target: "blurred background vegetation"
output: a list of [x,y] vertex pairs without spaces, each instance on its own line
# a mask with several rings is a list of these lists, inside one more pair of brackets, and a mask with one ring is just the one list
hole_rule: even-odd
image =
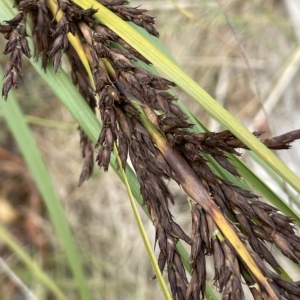
[[[161,0],[141,1],[131,0],[130,5],[134,7],[140,5],[151,10],[150,15],[156,16],[156,26],[162,42],[186,72],[239,120],[253,131],[266,131],[265,138],[300,128],[299,110],[300,84],[299,65],[300,61],[300,2],[290,0],[214,1],[192,0],[185,1]],[[77,126],[70,115],[31,66],[29,62],[25,62],[21,87],[15,93],[31,128],[50,173],[83,262],[88,286],[93,299],[160,299],[162,295],[158,283],[150,279],[153,272],[136,225],[126,191],[121,181],[111,168],[107,174],[96,168],[92,177],[78,189],[77,185],[82,165]],[[75,282],[70,275],[70,271],[57,237],[47,215],[39,194],[0,112],[0,222],[9,229],[35,261],[39,262],[51,277],[65,293],[68,299],[79,299]],[[18,261],[13,253],[0,240],[0,255],[8,266],[22,278],[26,278],[26,282],[38,299],[48,299],[47,293],[36,281],[28,279],[31,275]],[[279,180],[272,178],[246,152],[242,158],[287,201],[292,197],[298,197]],[[25,299],[20,291],[1,263],[0,268],[0,299]],[[195,102],[191,101],[179,89],[175,89],[176,94],[212,132],[222,129]],[[172,183],[172,188],[177,190],[176,200],[178,204],[173,212],[177,222],[187,229],[190,211],[183,192]],[[300,142],[295,142],[291,150],[277,153],[299,176]],[[155,232],[150,220],[141,212],[147,233],[153,246]],[[300,280],[300,269],[294,269],[285,259],[284,264],[293,280]],[[0,54],[0,64],[4,67],[7,57]],[[5,42],[1,36],[0,43],[2,52]],[[212,269],[208,278],[212,282],[213,276]]]

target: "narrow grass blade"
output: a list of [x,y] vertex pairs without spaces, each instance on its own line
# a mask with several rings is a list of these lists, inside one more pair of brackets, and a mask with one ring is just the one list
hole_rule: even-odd
[[63,300],[67,299],[59,288],[52,280],[32,259],[23,249],[14,238],[15,237],[11,236],[7,230],[0,225],[0,238],[13,252],[32,273],[36,280],[40,282],[47,288],[52,292],[56,299]]
[[[7,102],[0,101],[0,107],[8,125],[24,158],[33,177],[49,212],[51,220],[56,230],[62,245],[66,253],[69,265],[73,272],[77,282],[81,299],[90,299],[89,293],[78,254],[77,254],[73,239],[60,202],[55,192],[51,179],[35,141],[19,107],[11,91]],[[0,78],[3,78],[4,74],[2,69],[0,69]]]
[[94,16],[103,23],[110,28],[150,61],[153,65],[161,70],[173,81],[200,104],[211,116],[220,122],[223,126],[229,130],[246,145],[256,153],[260,157],[300,194],[300,178],[294,173],[255,137],[241,124],[222,107],[194,81],[185,74],[184,71],[175,64],[166,56],[161,52],[131,26],[122,20],[103,6],[97,2],[92,0],[76,0],[73,1],[85,9],[92,7],[99,10]]
[[[75,124],[74,124],[48,119],[38,117],[29,115],[24,115],[24,118],[27,123],[32,125],[36,125],[41,127],[45,127],[47,128],[60,130],[69,131],[75,131],[77,127],[76,126]],[[3,115],[2,111],[0,109],[0,117],[4,116]]]
[[23,282],[16,274],[6,263],[0,256],[0,268],[4,275],[5,274],[13,284],[17,287],[24,296],[26,300],[27,299],[34,300],[38,300],[38,299],[28,287]]
[[[148,238],[141,219],[135,203],[128,179],[124,169],[121,169],[120,171],[123,181],[125,184],[130,201],[135,218],[142,238],[149,258],[158,280],[164,296],[166,300],[171,300],[172,298],[169,292],[162,275],[157,262],[153,251]],[[118,154],[118,151],[115,144],[114,146],[114,150],[119,166],[121,166],[122,165],[121,160]]]
[[253,160],[254,161],[262,167],[274,181],[281,190],[283,193],[287,194],[288,198],[288,204],[289,206],[294,205],[296,210],[300,211],[300,206],[297,206],[297,202],[296,199],[299,199],[299,195],[298,195],[293,192],[288,188],[287,187],[285,183],[270,167],[266,165],[264,161],[263,161],[254,153],[249,152],[248,154]]

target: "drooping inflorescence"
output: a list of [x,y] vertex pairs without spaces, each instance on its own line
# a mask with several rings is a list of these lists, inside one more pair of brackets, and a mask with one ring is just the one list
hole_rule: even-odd
[[[31,57],[27,39],[26,26],[30,26],[34,49],[34,56],[41,59],[43,69],[51,60],[56,73],[64,54],[70,64],[72,81],[94,112],[98,109],[101,117],[102,129],[94,147],[84,131],[80,128],[80,139],[84,164],[80,178],[79,185],[89,178],[92,172],[95,159],[100,167],[107,171],[109,167],[111,153],[116,144],[121,161],[121,167],[125,169],[127,160],[130,159],[141,187],[141,194],[151,216],[156,232],[156,240],[160,250],[158,263],[162,272],[166,270],[173,299],[204,299],[206,272],[206,256],[212,256],[215,270],[214,283],[225,299],[244,299],[243,284],[247,284],[255,299],[269,299],[266,291],[224,236],[210,215],[194,200],[190,198],[192,231],[189,236],[176,222],[169,209],[169,204],[174,202],[174,198],[165,181],[172,179],[181,183],[141,120],[139,111],[136,105],[147,108],[153,117],[151,122],[171,146],[187,162],[225,216],[235,232],[243,242],[260,270],[267,279],[278,299],[299,299],[300,291],[300,284],[282,279],[280,266],[266,244],[273,244],[286,256],[294,262],[299,264],[300,254],[300,238],[295,234],[294,221],[270,205],[263,202],[253,193],[233,185],[215,174],[207,162],[207,156],[212,157],[218,165],[237,177],[241,176],[225,154],[239,155],[236,149],[247,147],[228,131],[218,132],[196,133],[185,115],[176,104],[176,98],[169,91],[175,84],[140,67],[135,63],[140,60],[149,65],[149,61],[109,28],[94,18],[95,9],[84,10],[71,0],[58,0],[57,4],[60,11],[60,17],[50,8],[48,0],[16,0],[15,5],[18,9],[17,15],[0,26],[0,31],[8,41],[4,50],[10,57],[6,65],[3,83],[2,96],[6,99],[10,89],[18,87],[18,77],[22,75],[22,56]],[[147,15],[144,9],[125,6],[127,0],[98,0],[123,20],[133,22],[158,38],[158,33],[154,27],[154,18]],[[271,149],[285,149],[289,147],[289,143],[300,137],[299,131],[295,131],[262,142]],[[191,277],[189,281],[184,266],[176,246],[179,239],[190,245],[190,255]],[[82,43],[90,70],[86,69],[75,48],[69,41],[68,34],[76,35]],[[94,160],[94,148],[99,149]],[[89,71],[92,75],[92,83],[89,77]],[[265,262],[272,268],[265,268]],[[262,133],[254,133],[258,138]]]

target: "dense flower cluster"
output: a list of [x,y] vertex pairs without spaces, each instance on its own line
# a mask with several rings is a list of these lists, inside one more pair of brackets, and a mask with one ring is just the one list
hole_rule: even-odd
[[[139,60],[149,64],[146,59],[110,29],[93,18],[94,9],[83,10],[70,0],[57,0],[58,6],[63,16],[56,22],[45,0],[20,0],[15,2],[19,12],[16,17],[0,26],[0,30],[8,41],[4,50],[4,54],[11,54],[5,69],[2,94],[6,100],[10,88],[18,88],[18,77],[22,75],[22,55],[31,57],[26,32],[26,20],[29,19],[34,43],[34,57],[42,57],[42,65],[45,70],[49,60],[53,61],[53,69],[57,71],[64,53],[70,62],[72,80],[93,111],[99,110],[103,127],[95,147],[85,133],[80,128],[80,139],[84,164],[79,183],[82,184],[91,174],[94,163],[94,148],[99,149],[96,158],[97,165],[108,171],[111,153],[116,144],[124,169],[128,158],[130,158],[140,184],[144,203],[147,207],[156,230],[156,239],[160,249],[158,263],[162,273],[166,268],[173,299],[204,299],[206,272],[206,256],[210,255],[213,259],[215,270],[214,282],[224,299],[244,299],[242,283],[246,281],[255,299],[269,299],[266,292],[219,230],[212,217],[191,198],[191,213],[192,231],[190,236],[177,224],[169,209],[169,202],[174,203],[174,198],[164,179],[172,179],[180,183],[178,179],[140,120],[140,114],[134,102],[149,109],[154,117],[151,121],[172,147],[176,151],[184,158],[201,181],[246,247],[277,295],[279,299],[299,299],[300,287],[298,283],[288,282],[279,276],[281,269],[270,250],[266,247],[267,243],[273,244],[286,256],[296,263],[300,261],[300,239],[295,233],[293,220],[283,215],[275,208],[259,200],[256,195],[231,184],[215,174],[207,163],[206,156],[211,156],[220,167],[239,177],[239,173],[225,154],[230,153],[239,155],[235,148],[247,147],[228,131],[217,133],[194,133],[185,115],[176,104],[176,98],[168,92],[174,83],[137,66],[135,62]],[[124,20],[133,22],[158,38],[158,33],[154,27],[154,18],[147,15],[144,9],[125,6],[126,0],[99,0],[99,2]],[[75,50],[68,40],[68,33],[80,36],[88,60],[95,85],[95,90],[89,79],[88,74]],[[270,149],[284,149],[289,147],[289,143],[300,137],[298,130],[281,136],[263,141]],[[190,263],[192,272],[191,279],[187,279],[186,272],[176,245],[179,239],[191,246]],[[267,262],[273,270],[266,268],[263,261]],[[258,137],[262,133],[253,133]]]

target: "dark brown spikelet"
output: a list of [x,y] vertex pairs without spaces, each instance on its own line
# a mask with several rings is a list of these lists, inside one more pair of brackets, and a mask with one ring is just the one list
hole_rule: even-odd
[[99,96],[100,97],[99,104],[100,112],[103,126],[98,140],[96,146],[102,145],[102,146],[97,156],[96,160],[99,166],[102,167],[107,172],[110,160],[110,155],[113,150],[114,143],[116,142],[119,130],[117,124],[116,111],[114,107],[114,102],[119,100],[117,90],[112,86],[106,86],[101,92]]
[[154,26],[155,22],[154,23],[154,18],[149,16],[145,14],[148,10],[137,8],[133,8],[126,6],[123,5],[127,3],[127,1],[105,1],[99,0],[97,1],[104,5],[113,12],[121,18],[126,21],[130,21],[141,27],[142,27],[147,30],[150,34],[155,36],[158,37],[159,35]]
[[49,58],[48,53],[50,48],[54,41],[54,37],[51,35],[54,30],[55,26],[52,20],[53,18],[49,10],[46,5],[45,0],[40,0],[38,5],[36,9],[30,11],[31,28],[32,34],[32,38],[34,45],[34,57],[37,58],[41,56],[42,60],[42,67],[45,71],[46,69]]
[[192,276],[190,282],[188,286],[186,295],[186,299],[204,299],[205,286],[206,278],[206,271],[205,254],[211,253],[210,244],[205,243],[209,243],[206,235],[205,234],[208,230],[207,222],[204,214],[202,209],[192,200],[192,226],[191,243],[191,247],[190,262],[192,270]]
[[3,33],[8,41],[5,48],[3,52],[5,55],[10,54],[10,57],[5,67],[2,92],[2,96],[6,101],[10,88],[18,88],[18,80],[19,76],[23,76],[22,69],[23,69],[22,56],[23,54],[29,58],[31,57],[30,51],[26,37],[27,36],[25,26],[26,28],[26,14],[20,11],[13,20],[5,21],[6,25],[1,25],[0,32]]
[[62,55],[65,50],[67,50],[69,44],[68,40],[67,35],[72,29],[70,28],[70,24],[66,16],[63,16],[59,21],[56,26],[54,30],[52,30],[52,33],[53,43],[51,46],[47,55],[53,59],[53,68],[56,73],[61,62]]
[[[248,148],[228,130],[220,132],[194,132],[193,126],[176,103],[177,98],[170,93],[169,89],[175,86],[173,82],[137,66],[136,62],[140,60],[149,64],[145,58],[108,27],[93,18],[96,10],[92,8],[84,10],[71,0],[58,0],[57,4],[62,13],[60,18],[52,14],[46,0],[22,0],[14,2],[18,12],[14,18],[0,25],[0,31],[8,41],[4,49],[4,54],[10,55],[4,73],[2,95],[5,100],[10,89],[18,87],[18,79],[22,74],[22,56],[31,57],[26,34],[26,20],[30,18],[35,58],[41,57],[42,67],[46,70],[50,58],[56,73],[64,53],[69,63],[72,81],[93,112],[99,111],[102,129],[94,146],[85,132],[79,127],[81,151],[84,161],[79,180],[79,186],[90,177],[95,161],[104,171],[108,171],[112,150],[117,149],[121,162],[120,168],[126,169],[126,162],[130,159],[139,182],[144,204],[147,208],[155,229],[155,243],[159,246],[158,264],[162,273],[166,273],[173,299],[204,300],[207,275],[206,264],[206,257],[210,256],[214,266],[214,284],[224,300],[238,300],[245,299],[242,287],[244,282],[249,287],[254,299],[270,299],[266,289],[252,273],[225,236],[209,213],[193,199],[189,199],[191,208],[191,229],[190,236],[177,222],[170,211],[170,205],[175,204],[174,196],[168,187],[167,181],[173,180],[184,187],[182,179],[166,154],[160,151],[142,119],[146,116],[153,126],[172,148],[173,154],[179,155],[203,185],[204,189],[222,212],[231,228],[248,250],[260,271],[265,277],[278,299],[299,299],[300,291],[300,282],[290,282],[280,277],[281,269],[271,250],[274,246],[284,255],[298,265],[300,257],[300,238],[295,232],[295,221],[272,206],[262,201],[254,194],[228,182],[215,173],[208,162],[211,157],[220,170],[224,169],[240,179],[239,172],[230,160],[230,153],[239,157],[238,148]],[[132,22],[158,37],[153,17],[147,15],[147,10],[137,7],[129,7],[127,0],[97,0],[124,20]],[[261,140],[269,149],[288,149],[293,141],[300,138],[300,129],[272,138]],[[81,41],[90,69],[86,70],[78,55],[68,39],[69,32]],[[191,275],[188,279],[177,245],[182,240],[190,250],[190,263]],[[254,132],[253,135],[259,139],[263,132]],[[94,160],[94,148],[98,151]]]

